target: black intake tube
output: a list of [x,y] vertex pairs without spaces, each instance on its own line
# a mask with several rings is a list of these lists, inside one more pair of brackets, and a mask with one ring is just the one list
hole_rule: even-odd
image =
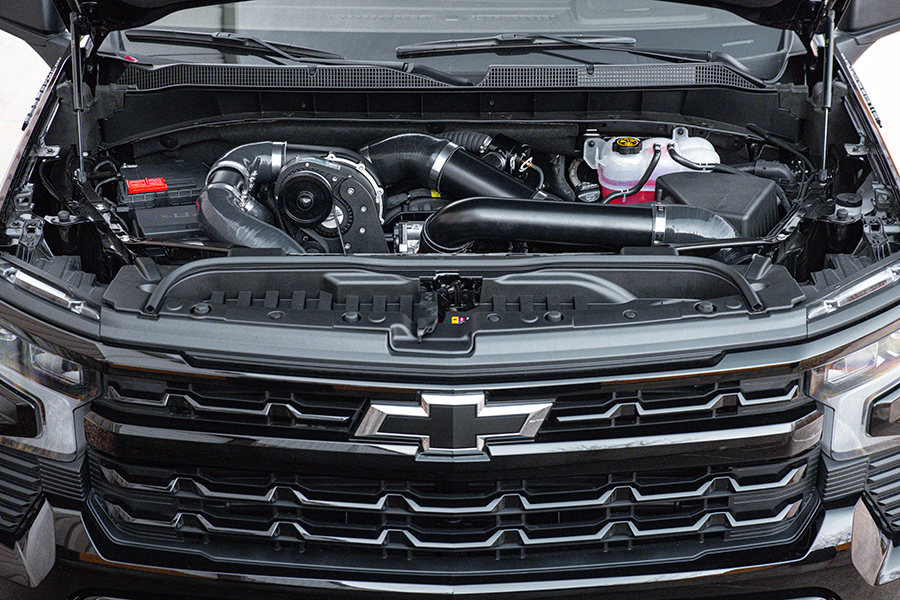
[[373,143],[361,150],[362,155],[369,159],[385,185],[390,185],[406,178],[412,179],[419,184],[454,198],[464,198],[478,196],[505,198],[549,198],[546,193],[535,190],[519,180],[482,161],[453,142],[430,135],[418,133],[407,133],[393,136]]
[[425,223],[422,236],[429,247],[440,252],[459,252],[476,240],[514,241],[610,248],[684,243],[737,238],[738,234],[734,227],[723,218],[705,209],[690,206],[653,204],[629,205],[606,205],[536,201],[528,202],[512,199],[477,197],[455,201],[434,214]]
[[280,248],[287,254],[305,254],[304,249],[291,237],[279,229],[257,218],[238,208],[239,194],[224,186],[214,186],[203,189],[198,200],[199,212],[199,220],[202,229],[211,240],[255,248]]

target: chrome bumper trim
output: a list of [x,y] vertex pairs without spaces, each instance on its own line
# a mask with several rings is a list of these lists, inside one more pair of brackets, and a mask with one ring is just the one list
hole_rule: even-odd
[[[348,590],[373,592],[389,592],[399,596],[416,594],[479,597],[497,593],[496,587],[489,584],[461,585],[401,584],[395,582],[357,581],[270,576],[250,574],[219,573],[204,571],[153,568],[156,573],[205,579],[323,590]],[[720,577],[733,583],[733,578],[748,572],[748,567],[722,569],[596,578],[589,578],[536,582],[502,583],[503,592],[517,593],[572,590],[661,583]],[[793,565],[808,562],[812,553],[829,548],[843,551],[850,540],[854,509],[851,507],[827,511],[817,536],[805,556],[793,562],[765,564],[752,567],[754,571]],[[68,547],[64,540],[77,541],[77,551],[92,563],[127,569],[146,570],[142,566],[117,563],[104,559],[86,536],[86,531],[79,512],[56,510],[57,522],[57,540]],[[81,544],[87,539],[88,547]]]
[[25,533],[11,548],[0,544],[0,577],[18,584],[30,587],[35,587],[48,575],[56,560],[56,551],[54,517],[52,509],[47,502],[43,501],[36,517],[30,528]]

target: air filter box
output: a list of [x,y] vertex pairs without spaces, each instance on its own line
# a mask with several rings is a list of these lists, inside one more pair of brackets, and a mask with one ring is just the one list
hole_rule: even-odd
[[742,237],[764,237],[779,221],[779,207],[775,183],[771,180],[749,175],[689,171],[667,174],[657,178],[656,191],[656,201],[669,204],[683,204],[707,209],[729,221],[738,231]]

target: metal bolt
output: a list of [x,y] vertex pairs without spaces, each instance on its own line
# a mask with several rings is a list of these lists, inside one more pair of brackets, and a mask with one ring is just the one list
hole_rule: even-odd
[[633,319],[637,317],[637,313],[633,310],[628,310],[624,311],[623,316],[628,319]]
[[355,192],[355,188],[351,187],[347,188],[347,194],[349,195],[353,195]]
[[695,310],[703,314],[710,314],[715,312],[715,305],[712,303],[706,300],[698,302],[695,306]]
[[365,234],[366,232],[366,231],[365,227],[360,227],[359,229],[359,233],[361,234]]
[[199,303],[194,305],[191,309],[191,313],[195,315],[205,315],[211,312],[211,306],[206,303]]
[[345,243],[344,246],[345,249],[349,250],[351,248],[351,244],[349,243]]
[[363,206],[360,207],[361,212],[365,213],[366,211],[367,213],[367,207],[363,205]]

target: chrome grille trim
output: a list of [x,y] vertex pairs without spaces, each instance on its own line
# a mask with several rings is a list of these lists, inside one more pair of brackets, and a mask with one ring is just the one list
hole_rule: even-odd
[[518,502],[524,510],[534,511],[601,507],[621,498],[620,492],[630,493],[634,502],[652,502],[700,499],[712,491],[721,491],[720,484],[727,483],[733,493],[748,493],[772,491],[785,488],[800,481],[806,472],[806,464],[790,470],[781,480],[768,483],[743,485],[730,476],[722,476],[713,478],[691,491],[656,494],[643,494],[633,486],[618,485],[606,491],[595,499],[537,503],[518,493],[505,493],[483,506],[448,507],[425,506],[408,497],[398,493],[385,493],[374,503],[363,503],[319,500],[308,497],[298,490],[279,486],[273,487],[263,496],[244,494],[218,493],[189,478],[177,477],[165,486],[130,483],[117,472],[101,464],[100,469],[105,479],[110,483],[129,490],[162,493],[173,493],[184,485],[194,486],[200,496],[209,499],[271,503],[283,493],[292,494],[302,506],[357,510],[383,511],[394,499],[404,502],[412,512],[427,514],[456,514],[477,515],[494,513],[508,506],[510,500]]
[[262,407],[254,409],[217,406],[211,407],[204,404],[189,394],[173,393],[167,393],[158,400],[149,400],[121,395],[115,388],[110,387],[107,394],[110,400],[117,402],[166,408],[170,406],[173,400],[180,400],[190,405],[194,410],[205,411],[234,415],[244,415],[264,417],[269,417],[277,410],[287,411],[295,420],[312,421],[320,421],[332,423],[348,423],[350,417],[321,414],[313,414],[301,412],[291,405],[283,402],[266,402]]
[[647,408],[639,401],[618,403],[602,413],[579,415],[564,415],[556,418],[561,422],[574,422],[612,419],[622,415],[628,408],[632,408],[640,416],[653,416],[672,415],[703,411],[710,411],[725,406],[728,400],[735,399],[740,406],[751,406],[789,401],[795,399],[799,396],[799,386],[795,386],[784,395],[753,399],[749,399],[740,391],[734,392],[720,393],[704,404],[698,405],[690,405],[660,408]]
[[697,533],[712,525],[723,525],[732,529],[778,524],[791,518],[798,512],[803,502],[799,500],[788,505],[773,517],[743,520],[737,520],[731,513],[722,511],[706,514],[689,526],[642,530],[630,521],[616,521],[607,523],[595,533],[560,537],[532,539],[524,530],[515,528],[498,530],[485,540],[477,542],[445,543],[421,541],[409,531],[400,529],[385,529],[375,538],[368,538],[316,535],[309,532],[298,523],[279,521],[274,523],[265,531],[249,530],[215,526],[201,515],[179,512],[169,523],[135,518],[117,505],[106,502],[106,507],[110,515],[123,521],[140,526],[176,530],[189,526],[187,520],[193,519],[209,533],[232,535],[247,535],[252,537],[277,538],[282,527],[293,528],[304,540],[312,542],[335,542],[359,545],[386,546],[391,535],[402,535],[415,548],[441,550],[466,550],[489,549],[500,543],[510,535],[516,535],[524,546],[563,544],[604,541],[614,536],[626,534],[633,539],[659,537]]

